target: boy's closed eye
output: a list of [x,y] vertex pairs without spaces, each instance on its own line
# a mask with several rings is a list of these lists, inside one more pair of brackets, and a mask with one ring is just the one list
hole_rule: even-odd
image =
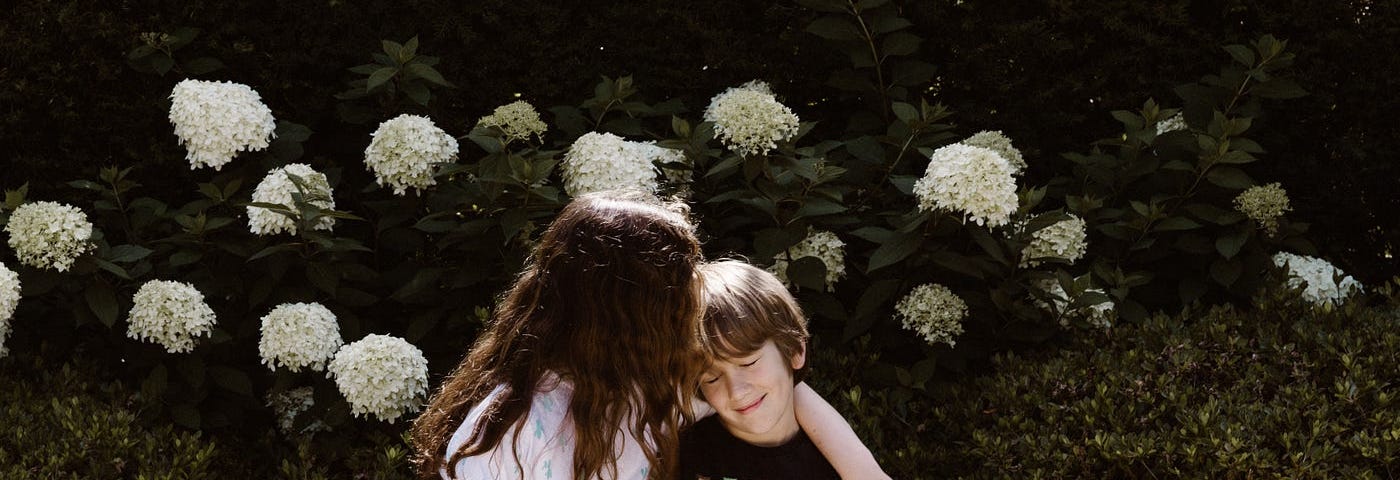
[[[723,361],[742,368],[748,368],[754,366],[759,360],[763,359],[761,354],[751,358],[731,359],[727,359]],[[712,370],[702,377],[702,382],[706,384],[713,384],[723,377],[723,373]]]

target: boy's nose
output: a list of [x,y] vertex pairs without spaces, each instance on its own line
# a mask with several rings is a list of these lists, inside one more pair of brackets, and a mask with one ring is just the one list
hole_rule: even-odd
[[745,393],[746,393],[751,389],[751,385],[743,374],[736,374],[734,375],[729,375],[727,379],[731,398],[738,399],[742,399]]

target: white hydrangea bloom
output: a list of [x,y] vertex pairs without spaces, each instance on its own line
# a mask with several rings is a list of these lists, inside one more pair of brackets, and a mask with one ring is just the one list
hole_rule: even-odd
[[263,363],[271,368],[282,367],[298,373],[305,366],[317,371],[324,370],[325,363],[331,359],[343,344],[336,316],[328,309],[319,303],[285,303],[277,306],[261,319],[261,336],[259,344],[259,352]]
[[994,227],[1005,225],[1019,206],[1013,169],[1008,161],[996,152],[990,149],[959,144],[951,144],[938,149],[932,155],[924,177],[915,182],[914,193],[919,200],[919,208],[925,211],[944,210],[961,213],[979,225]]
[[339,390],[351,406],[354,416],[372,415],[392,423],[404,413],[419,411],[420,401],[427,393],[427,361],[420,350],[401,338],[383,335],[369,335],[363,339],[342,347],[328,366],[328,372],[334,379]]
[[955,346],[955,337],[964,332],[961,322],[968,312],[966,303],[945,286],[938,284],[924,284],[916,287],[896,304],[896,317],[902,319],[902,326],[921,335],[929,345],[940,342],[946,343],[950,346]]
[[91,239],[93,227],[82,210],[69,205],[45,201],[24,203],[13,211],[5,228],[9,236],[8,244],[15,252],[21,263],[36,268],[49,268],[66,272],[74,263],[78,257],[92,249]]
[[[1282,252],[1273,255],[1273,261],[1276,266],[1287,268],[1289,277],[1287,283],[1289,288],[1304,287],[1302,294],[1304,299],[1318,306],[1329,303],[1339,304],[1353,293],[1362,291],[1363,287],[1360,283],[1340,270],[1327,261],[1319,258]],[[1333,279],[1338,276],[1342,277],[1340,281]]]
[[547,130],[547,125],[542,121],[538,112],[530,103],[522,100],[498,107],[491,114],[479,120],[477,126],[482,127],[494,127],[500,129],[508,140],[515,140],[528,141],[532,136],[542,141],[542,136]]
[[[1038,298],[1032,297],[1035,304],[1040,308],[1047,311],[1056,311],[1062,313],[1059,321],[1062,327],[1068,327],[1071,319],[1082,318],[1098,328],[1108,328],[1112,326],[1117,315],[1116,304],[1110,301],[1066,311],[1071,301],[1068,294],[1056,279],[1043,279],[1036,282],[1038,288],[1053,295],[1054,307]],[[1087,289],[1085,293],[1106,293],[1101,289]]]
[[668,148],[655,145],[655,142],[649,141],[647,142],[628,142],[630,147],[636,149],[641,156],[649,158],[669,184],[682,186],[690,184],[693,180],[693,169],[668,168],[664,165],[675,164],[691,165],[683,150]]
[[0,262],[0,359],[9,354],[5,344],[11,329],[10,323],[21,296],[21,284],[17,273],[11,270],[4,264]]
[[267,406],[272,408],[277,417],[277,422],[279,430],[288,435],[297,434],[308,434],[323,431],[330,431],[329,427],[319,420],[307,425],[299,431],[293,431],[295,419],[299,415],[314,406],[314,389],[309,386],[304,386],[269,395],[267,399]]
[[1269,235],[1277,234],[1278,224],[1278,218],[1291,210],[1290,202],[1285,190],[1277,182],[1266,185],[1250,187],[1236,197],[1234,203],[1237,210],[1256,222]]
[[[304,201],[330,211],[336,207],[330,185],[325,175],[312,169],[309,165],[297,163],[274,169],[268,173],[255,189],[252,195],[252,202],[280,204],[294,211],[298,210],[293,201],[293,195],[299,190],[290,177],[294,175],[302,180],[305,190],[302,194]],[[250,232],[260,235],[284,233],[297,234],[297,223],[294,219],[266,208],[252,206],[248,206],[247,210]],[[317,230],[331,230],[336,220],[330,217],[322,217],[313,228]]]
[[175,86],[170,97],[172,101],[169,117],[180,143],[187,148],[187,159],[193,169],[208,165],[218,171],[240,151],[259,151],[267,148],[275,135],[275,120],[269,108],[263,104],[258,93],[246,85],[230,82],[204,81],[186,79]]
[[193,350],[196,337],[211,335],[216,318],[213,310],[205,303],[203,294],[190,284],[173,281],[152,280],[143,284],[133,298],[133,306],[129,315],[128,338],[161,344],[170,353],[188,352]]
[[432,120],[426,117],[405,114],[383,122],[372,135],[373,139],[365,151],[365,162],[368,169],[376,175],[378,185],[391,185],[396,195],[405,195],[408,188],[423,189],[436,184],[433,173],[436,164],[454,162],[458,156],[459,148],[457,140],[435,125]]
[[1038,266],[1041,262],[1033,259],[1048,257],[1062,258],[1072,264],[1087,253],[1087,226],[1084,220],[1070,213],[1070,219],[1060,221],[1034,232],[1030,241],[1022,251],[1020,266]]
[[635,142],[630,142],[610,133],[590,132],[578,138],[565,154],[561,167],[566,191],[572,196],[606,190],[630,188],[653,192],[657,189],[657,170],[654,164],[656,146]]
[[799,119],[789,108],[778,102],[767,83],[755,80],[738,87],[733,87],[713,97],[704,114],[704,120],[714,123],[716,136],[727,146],[742,155],[760,154],[777,147],[777,142],[787,140],[795,136],[799,128]]
[[1173,116],[1163,120],[1159,120],[1156,125],[1157,134],[1160,135],[1175,131],[1187,130],[1189,127],[1184,118],[1183,113],[1178,113]]
[[767,269],[782,281],[784,285],[791,285],[787,272],[790,262],[807,257],[815,257],[823,263],[826,269],[825,285],[827,291],[834,291],[835,283],[845,275],[844,254],[845,243],[833,232],[815,230],[809,227],[808,235],[804,239],[788,249],[785,254],[781,254],[775,257],[775,263]]
[[1023,173],[1028,166],[1021,152],[1012,145],[1012,141],[1000,131],[982,131],[960,142],[964,145],[986,148],[996,152],[1009,162],[1015,176]]

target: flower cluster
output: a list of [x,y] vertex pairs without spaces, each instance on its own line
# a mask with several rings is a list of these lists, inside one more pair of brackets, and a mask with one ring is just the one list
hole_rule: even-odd
[[5,344],[11,328],[10,323],[21,296],[21,284],[17,273],[7,268],[4,264],[0,262],[0,358],[6,357],[8,351]]
[[902,318],[902,326],[921,335],[930,345],[940,342],[946,343],[950,346],[955,345],[955,337],[964,332],[961,322],[968,312],[966,303],[945,286],[938,284],[924,284],[916,287],[896,304],[896,318]]
[[13,211],[5,228],[9,236],[9,245],[15,252],[21,263],[37,268],[50,268],[60,271],[67,271],[77,258],[92,248],[90,241],[93,229],[84,212],[73,206],[53,202],[42,201],[23,204]]
[[1157,135],[1162,135],[1170,132],[1186,130],[1189,128],[1182,113],[1178,113],[1173,116],[1159,121],[1156,123]]
[[[1071,319],[1082,318],[1092,325],[1101,328],[1107,328],[1111,327],[1116,317],[1116,306],[1114,302],[1108,301],[1087,306],[1079,307],[1072,310],[1066,310],[1072,301],[1067,293],[1057,280],[1052,278],[1035,281],[1036,286],[1052,296],[1053,307],[1048,303],[1033,297],[1034,303],[1041,309],[1062,313],[1059,320],[1062,327],[1068,327]],[[1087,289],[1085,293],[1106,293],[1101,289]]]
[[810,228],[808,234],[804,239],[788,249],[785,253],[777,256],[774,264],[767,270],[776,276],[786,285],[791,285],[787,272],[789,263],[806,257],[813,257],[819,259],[826,268],[825,286],[827,291],[834,291],[835,283],[841,278],[845,276],[844,251],[845,243],[834,233],[827,231],[817,231]]
[[477,127],[493,127],[499,129],[508,140],[515,140],[528,141],[532,135],[542,141],[542,135],[547,131],[547,126],[541,119],[539,114],[531,104],[522,100],[495,108],[491,115],[481,118],[478,122]]
[[606,190],[630,188],[654,192],[657,188],[657,174],[654,162],[659,146],[627,141],[610,133],[591,132],[578,138],[566,153],[561,165],[566,191],[572,196]]
[[1028,166],[1021,152],[1013,146],[1011,140],[1000,131],[982,131],[960,142],[965,145],[989,149],[997,153],[1009,162],[1013,170],[1013,175],[1018,175],[1024,172]]
[[277,417],[278,428],[285,434],[306,434],[329,430],[329,427],[320,421],[316,421],[304,427],[298,432],[293,431],[296,417],[311,408],[314,404],[314,389],[309,386],[304,386],[269,395],[267,399],[267,406],[273,409]]
[[1286,192],[1278,182],[1262,186],[1253,186],[1238,195],[1234,201],[1236,209],[1254,221],[1269,235],[1277,234],[1278,220],[1285,212],[1291,211],[1289,199]]
[[279,305],[261,319],[261,338],[259,344],[259,352],[263,363],[271,368],[282,367],[298,373],[305,366],[318,371],[324,370],[325,363],[331,359],[343,344],[336,317],[330,310],[318,303],[289,303]]
[[392,423],[404,413],[419,411],[419,400],[427,393],[427,361],[420,350],[401,338],[373,334],[340,349],[327,367],[339,390],[351,406],[354,416],[372,415]]
[[632,147],[638,150],[639,154],[650,159],[665,179],[666,183],[677,188],[680,192],[688,192],[689,185],[693,182],[693,170],[689,168],[677,168],[667,167],[667,165],[691,165],[683,150],[681,150],[657,146],[652,142],[628,142]]
[[405,114],[383,122],[372,135],[373,139],[365,151],[365,162],[368,169],[375,174],[378,185],[390,185],[396,195],[405,195],[408,188],[423,189],[436,184],[433,174],[435,164],[454,162],[457,158],[459,147],[457,140],[435,125],[432,120],[426,117]]
[[990,149],[959,144],[951,144],[934,151],[924,177],[915,182],[914,193],[919,200],[919,208],[925,211],[944,210],[963,213],[964,218],[970,217],[976,224],[994,227],[1005,225],[1019,205],[1012,165],[999,154]]
[[133,298],[133,306],[129,315],[128,338],[154,342],[164,346],[169,353],[187,352],[193,350],[195,337],[210,335],[216,319],[213,310],[205,303],[203,294],[190,284],[172,281],[151,280],[143,284]]
[[778,141],[785,141],[795,136],[799,128],[799,119],[789,108],[778,102],[767,83],[755,80],[738,87],[733,87],[713,97],[704,114],[704,121],[714,122],[715,134],[725,145],[743,155],[753,155],[763,153],[776,147]]
[[1030,241],[1022,250],[1021,261],[1021,266],[1036,266],[1040,264],[1039,258],[1051,257],[1063,259],[1072,264],[1087,253],[1087,226],[1084,220],[1071,214],[1069,219],[1060,221],[1034,232]]
[[[336,208],[330,185],[325,174],[316,171],[306,164],[291,164],[271,170],[257,186],[252,195],[252,202],[279,204],[294,212],[299,211],[293,200],[293,195],[299,191],[298,186],[292,180],[292,175],[300,179],[304,190],[300,192],[304,201],[323,209],[331,210]],[[284,233],[297,234],[297,220],[270,209],[248,205],[247,212],[251,233],[262,235]],[[334,218],[326,216],[319,219],[313,228],[317,230],[330,230],[335,222]]]
[[1339,304],[1350,295],[1363,289],[1362,285],[1353,278],[1323,259],[1284,252],[1279,252],[1273,256],[1273,262],[1276,266],[1288,269],[1287,287],[1292,288],[1303,288],[1302,295],[1304,299],[1316,305]]
[[269,108],[263,104],[258,93],[246,85],[229,82],[187,80],[177,83],[172,92],[169,119],[181,144],[186,146],[191,169],[208,166],[218,170],[230,161],[240,151],[259,151],[268,147],[271,139],[275,137],[275,120]]

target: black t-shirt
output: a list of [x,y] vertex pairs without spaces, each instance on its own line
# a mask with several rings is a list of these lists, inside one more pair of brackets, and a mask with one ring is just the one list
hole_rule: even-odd
[[735,437],[726,430],[717,415],[710,415],[681,434],[680,471],[682,480],[711,479],[761,480],[788,479],[815,480],[839,480],[839,475],[803,431],[799,431],[794,438],[785,444],[773,447],[762,447],[749,444]]

